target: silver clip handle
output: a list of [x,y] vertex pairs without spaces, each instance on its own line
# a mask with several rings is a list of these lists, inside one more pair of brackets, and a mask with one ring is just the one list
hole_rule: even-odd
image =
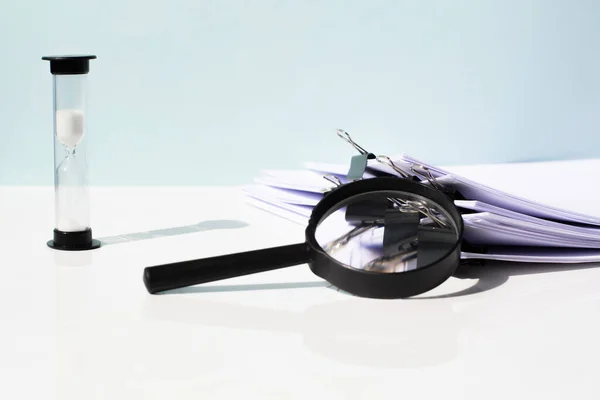
[[[411,169],[414,173],[423,177],[435,188],[439,190],[443,190],[443,186],[439,183],[428,168],[422,165],[417,165],[413,164],[412,166],[411,164]],[[421,171],[416,171],[419,170]]]
[[352,139],[349,134],[345,131],[341,129],[337,129],[336,132],[338,136],[351,145],[361,154],[364,155],[368,155],[369,153],[363,148],[355,142]]
[[376,159],[379,163],[389,166],[391,168],[403,178],[410,178],[410,175],[408,174],[397,166],[389,157],[382,155],[380,155],[376,157]]
[[336,176],[334,175],[328,174],[323,176],[324,179],[332,183],[336,186],[341,186],[342,184],[341,180]]

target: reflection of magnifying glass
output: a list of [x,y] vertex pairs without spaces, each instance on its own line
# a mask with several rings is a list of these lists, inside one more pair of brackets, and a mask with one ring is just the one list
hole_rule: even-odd
[[[438,286],[451,276],[460,262],[460,250],[463,233],[463,221],[461,215],[450,198],[440,191],[417,182],[391,177],[380,177],[357,181],[341,186],[327,194],[314,208],[306,230],[304,243],[150,267],[144,269],[144,282],[149,292],[153,293],[307,263],[315,274],[344,291],[361,297],[382,298],[406,298],[426,292]],[[355,212],[367,209],[367,213]],[[370,207],[357,207],[366,204]]]
[[[160,301],[152,299],[145,304],[144,317],[151,320],[179,322],[185,325],[196,325],[299,335],[305,347],[316,355],[345,364],[397,369],[420,367],[445,363],[455,358],[459,351],[458,335],[464,319],[461,315],[453,312],[451,304],[440,302],[418,302],[408,305],[403,302],[380,302],[376,304],[356,298],[313,305],[303,311],[295,311],[206,300],[205,298],[178,296],[164,296]],[[158,345],[157,353],[163,348]]]
[[[496,295],[485,294],[463,297],[458,301],[449,299],[439,300],[401,302],[371,301],[355,298],[312,305],[302,311],[240,304],[209,300],[205,297],[169,295],[159,298],[151,297],[145,302],[144,315],[148,321],[170,321],[188,325],[300,335],[305,346],[316,354],[346,364],[373,366],[388,368],[403,368],[442,364],[453,359],[461,352],[470,359],[482,359],[476,354],[485,349],[473,347],[473,343],[484,343],[486,347],[497,348],[499,343],[509,343],[523,333],[518,327],[525,326],[541,319],[556,320],[555,314],[581,307],[581,297],[563,298],[557,302],[548,302],[548,294],[540,295],[541,291],[532,291],[525,285],[507,293]],[[489,273],[492,286],[507,280],[505,273],[517,274],[526,266],[501,264],[482,269],[482,274]],[[581,279],[578,288],[583,293],[594,293],[590,280]],[[560,282],[554,279],[545,291],[561,291]],[[469,282],[453,281],[464,288]],[[155,351],[162,351],[164,346],[157,346]],[[595,303],[589,301],[588,308],[593,308]],[[205,288],[196,288],[200,293]]]

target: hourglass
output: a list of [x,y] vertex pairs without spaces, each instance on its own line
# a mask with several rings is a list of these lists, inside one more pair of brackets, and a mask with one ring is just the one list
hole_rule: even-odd
[[89,61],[97,57],[92,55],[82,55],[80,56],[51,56],[41,58],[50,62],[50,71],[53,76],[54,110],[54,175],[55,197],[55,222],[53,240],[46,242],[49,247],[62,250],[87,250],[100,247],[100,242],[92,238],[90,215],[90,202],[88,188],[88,168],[85,144],[87,118],[86,111],[87,89],[87,76],[89,72]]

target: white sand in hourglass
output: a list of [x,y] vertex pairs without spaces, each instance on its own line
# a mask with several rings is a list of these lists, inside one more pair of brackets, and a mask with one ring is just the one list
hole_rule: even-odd
[[65,145],[70,150],[74,149],[83,137],[84,131],[84,116],[82,110],[72,109],[62,109],[56,111],[56,134],[59,141]]
[[85,230],[90,227],[88,204],[88,192],[85,180],[86,173],[84,160],[78,160],[76,152],[76,148],[84,136],[84,115],[81,110],[73,109],[62,109],[56,111],[56,135],[59,141],[65,146],[66,152],[65,158],[58,167],[56,171],[58,181],[60,184],[56,192],[56,229],[65,232],[76,232]]

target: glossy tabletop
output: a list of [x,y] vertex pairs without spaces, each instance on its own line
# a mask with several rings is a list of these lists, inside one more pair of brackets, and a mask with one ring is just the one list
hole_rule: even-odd
[[[356,298],[340,292],[312,274],[305,265],[149,296],[141,280],[144,266],[299,242],[303,240],[303,228],[245,205],[239,188],[188,187],[92,188],[92,223],[94,236],[105,243],[99,250],[77,253],[54,251],[45,246],[53,228],[53,193],[50,187],[1,187],[0,192],[0,270],[2,276],[0,346],[0,398],[21,399],[311,399],[433,398],[438,399],[600,399],[600,269],[595,265],[536,265],[496,263],[470,268],[463,276],[454,277],[433,291],[409,300],[375,300]],[[600,216],[599,160],[461,167],[448,168],[465,176],[524,197]]]

